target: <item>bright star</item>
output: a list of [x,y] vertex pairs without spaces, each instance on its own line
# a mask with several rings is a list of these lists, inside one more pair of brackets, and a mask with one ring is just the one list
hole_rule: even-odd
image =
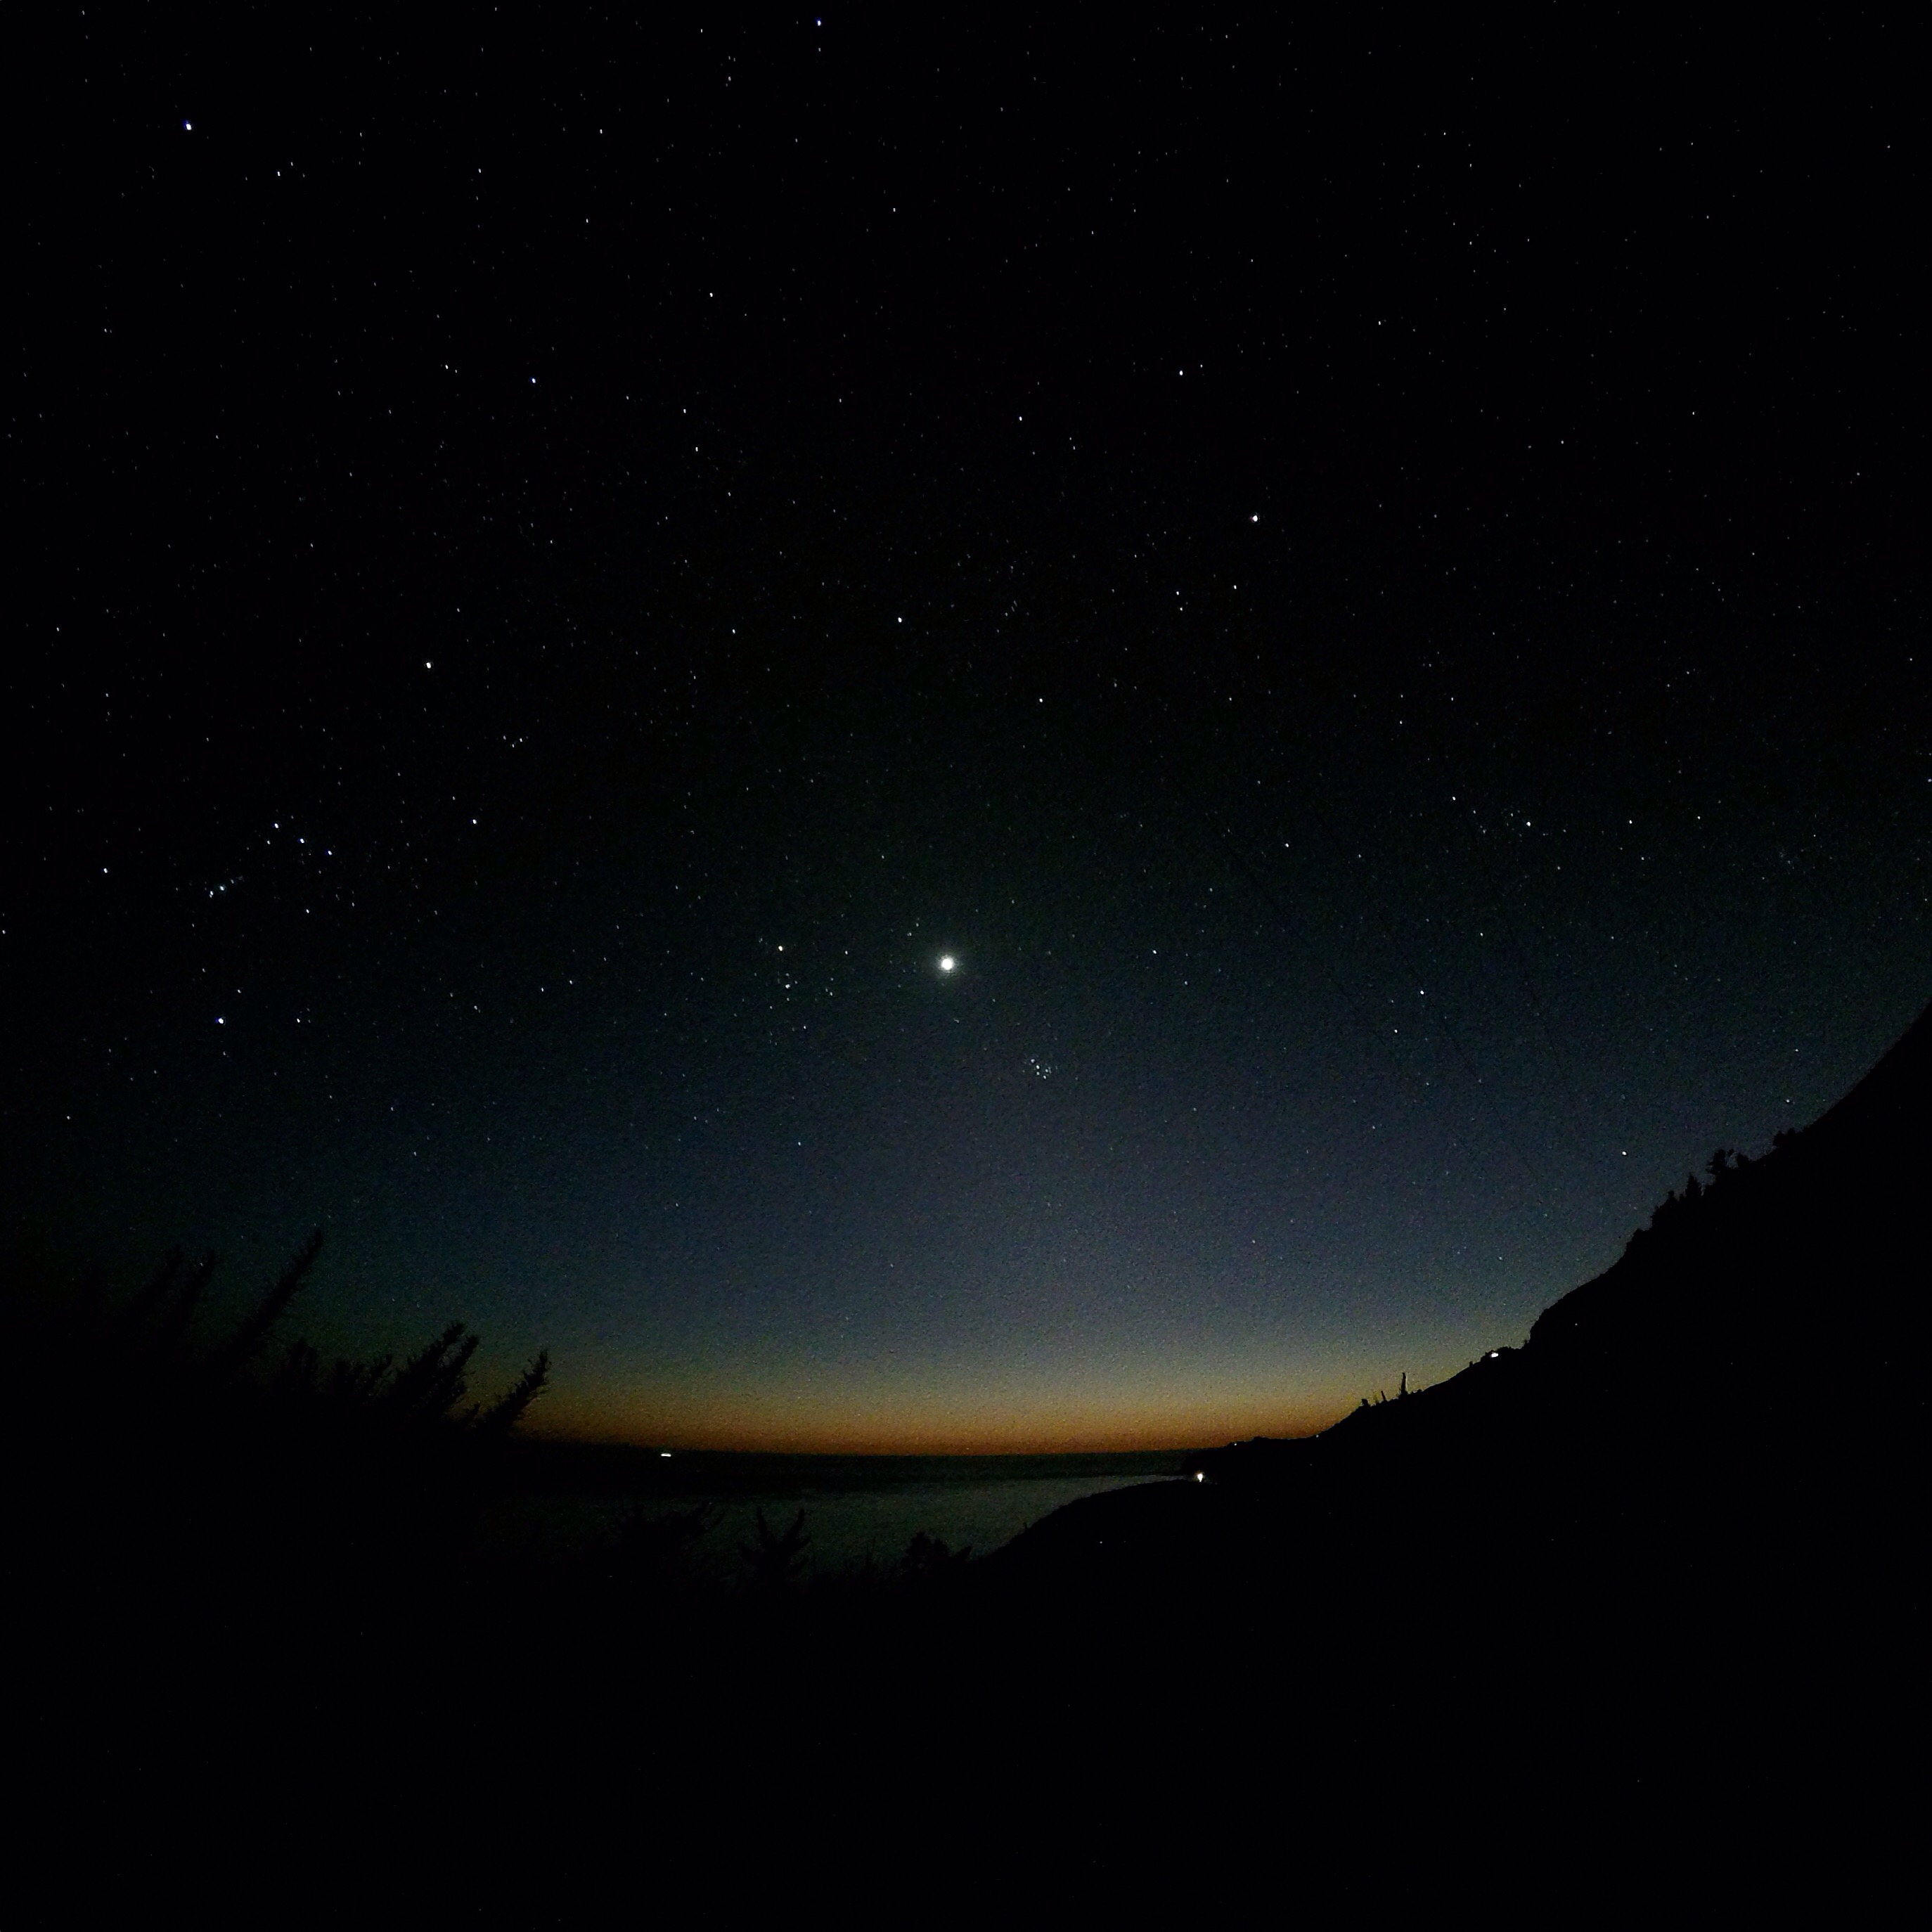
[[944,956],[938,961],[939,970],[943,973],[950,973],[955,970],[956,962],[952,956]]

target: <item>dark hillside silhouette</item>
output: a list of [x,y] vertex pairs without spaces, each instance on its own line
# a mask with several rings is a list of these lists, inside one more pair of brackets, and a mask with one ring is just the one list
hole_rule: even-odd
[[[1336,1775],[1408,1792],[1418,1816],[1610,1815],[1702,1816],[1707,1831],[1823,1797],[1816,1768],[1883,1813],[1861,1736],[1909,1680],[1916,1603],[1916,1459],[1924,1397],[1914,1376],[1926,1290],[1923,1182],[1932,1151],[1932,1013],[1818,1122],[1750,1160],[1724,1150],[1663,1204],[1612,1268],[1552,1304],[1521,1346],[1498,1348],[1439,1386],[1367,1403],[1314,1439],[1236,1444],[1199,1459],[1199,1480],[1114,1492],[1059,1511],[983,1566],[987,1601],[1017,1631],[1048,1617],[1099,1632],[1082,1716],[1100,1757],[1156,1736],[1175,1752],[1226,1744],[1203,1707],[1318,1746]],[[1134,1660],[1156,1630],[1188,1662],[1149,1670]],[[1131,1718],[1110,1696],[1124,1672],[1137,1684]]]
[[[26,1700],[28,1749],[153,1858],[193,1840],[182,1819],[219,1814],[232,1861],[293,1870],[319,1831],[353,1844],[598,1845],[622,1853],[612,1897],[680,1860],[861,1854],[861,1876],[929,1878],[936,1848],[970,1828],[991,1872],[1039,1857],[1095,1880],[1169,1853],[1192,1871],[1288,1860],[1298,1896],[1370,1897],[1360,1848],[1419,1874],[1502,1845],[1519,1872],[1587,1843],[1591,1868],[1777,1832],[1820,1797],[1818,1767],[1884,1818],[1864,1741],[1874,1712],[1898,1706],[1911,1642],[1912,1465],[1923,1399],[1911,1378],[1924,1287],[1918,1192],[1932,1138],[1932,1021],[1922,1017],[1871,1074],[1814,1125],[1749,1160],[1724,1150],[1663,1204],[1612,1268],[1553,1303],[1520,1346],[1498,1348],[1441,1385],[1370,1402],[1317,1438],[1209,1451],[1190,1472],[1078,1502],[976,1562],[927,1538],[868,1576],[812,1582],[809,1511],[761,1518],[741,1550],[722,1548],[712,1510],[640,1510],[576,1563],[538,1570],[480,1555],[468,1534],[476,1504],[517,1467],[500,1446],[544,1378],[542,1358],[492,1407],[467,1401],[473,1339],[452,1327],[404,1361],[332,1364],[279,1332],[316,1254],[305,1248],[239,1325],[200,1333],[209,1266],[173,1257],[118,1309],[98,1293],[34,1324],[16,1385],[37,1667]],[[538,1885],[507,1923],[565,1923]]]
[[[1487,1462],[1514,1469],[1510,1487],[1579,1498],[1600,1488],[1624,1516],[1642,1503],[1646,1535],[1700,1509],[1688,1498],[1720,1468],[1800,1463],[1761,1489],[1766,1508],[1787,1514],[1795,1495],[1868,1468],[1865,1459],[1903,1447],[1915,1432],[1924,1399],[1913,1377],[1927,1281],[1922,1188],[1932,1158],[1932,1010],[1928,1010],[1855,1089],[1806,1131],[1781,1132],[1760,1159],[1717,1150],[1705,1172],[1668,1197],[1610,1269],[1558,1299],[1538,1318],[1523,1346],[1497,1348],[1437,1388],[1364,1403],[1317,1438],[1234,1444],[1200,1458],[1200,1469],[1220,1494],[1300,1496],[1313,1484],[1388,1478],[1409,1496],[1460,1486]],[[1096,1499],[1094,1511],[1134,1510],[1126,1496]],[[1756,1497],[1733,1496],[1726,1514],[1752,1509]]]

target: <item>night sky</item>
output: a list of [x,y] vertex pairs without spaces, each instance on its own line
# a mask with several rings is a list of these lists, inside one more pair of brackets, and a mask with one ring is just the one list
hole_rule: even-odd
[[1439,1380],[1603,1266],[1688,1168],[1814,1118],[1876,1058],[1931,994],[1920,268],[1924,118],[1879,28],[1760,54],[1611,22],[1552,37],[1316,39],[1088,14],[1052,32],[829,14],[737,27],[651,19],[541,41],[491,14],[458,46],[260,28],[199,42],[76,21],[32,85],[14,201],[4,937],[9,1240],[131,1280],[170,1245],[215,1248],[238,1300],[320,1226],[327,1244],[302,1324],[328,1346],[369,1353],[470,1322],[497,1378],[552,1348],[544,1426],[678,1447],[974,1450],[1174,1446],[1316,1428],[1378,1389]]

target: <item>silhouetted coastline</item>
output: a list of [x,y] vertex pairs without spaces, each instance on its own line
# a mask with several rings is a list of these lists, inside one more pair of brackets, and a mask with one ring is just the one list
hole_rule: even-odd
[[[1707,1833],[1750,1833],[1810,1803],[1821,1754],[1869,1808],[1862,1739],[1873,1705],[1900,1694],[1910,1639],[1907,1467],[1924,1400],[1907,1376],[1923,1282],[1918,1184],[1932,1136],[1932,1016],[1926,1016],[1817,1124],[1750,1160],[1721,1150],[1635,1235],[1615,1266],[1552,1304],[1520,1345],[1497,1348],[1442,1384],[1366,1405],[1317,1438],[1145,1459],[1150,1480],[1064,1508],[983,1561],[926,1535],[871,1564],[810,1570],[812,1458],[689,1457],[674,1477],[650,1454],[515,1438],[512,1426],[542,1390],[540,1360],[495,1406],[464,1406],[472,1340],[452,1328],[404,1363],[326,1366],[279,1334],[314,1251],[305,1249],[238,1329],[196,1341],[194,1309],[208,1274],[174,1258],[129,1302],[71,1300],[28,1336],[21,1458],[34,1588],[26,1732],[34,1758],[154,1861],[179,1851],[187,1814],[214,1806],[266,1866],[320,1834],[610,1832],[717,1852],[749,1834],[788,1844],[867,1820],[879,1867],[918,1870],[934,1856],[933,1810],[968,1817],[986,1794],[1116,1848],[1124,1794],[1166,1786],[1198,1829],[1236,1815],[1337,1846],[1372,1827],[1431,1844],[1486,1828],[1657,1841],[1700,1816]],[[552,1484],[634,1498],[635,1510],[562,1567],[519,1565],[473,1534],[489,1500]],[[700,1466],[707,1490],[771,1502],[731,1547],[706,1506],[662,1506]],[[922,1459],[885,1459],[845,1476],[890,1485],[932,1474]],[[1100,1457],[1041,1459],[1098,1474]],[[1026,1852],[1070,1870],[1084,1854]]]

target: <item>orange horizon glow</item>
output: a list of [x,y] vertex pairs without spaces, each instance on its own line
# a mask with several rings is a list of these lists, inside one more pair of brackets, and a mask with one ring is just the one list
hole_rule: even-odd
[[907,1417],[790,1421],[742,1416],[695,1424],[688,1418],[652,1426],[651,1418],[614,1412],[616,1406],[588,1404],[532,1418],[522,1432],[535,1438],[681,1451],[807,1455],[970,1456],[1165,1453],[1202,1449],[1259,1436],[1304,1438],[1333,1425],[1353,1406],[1300,1408],[1268,1414],[1204,1413],[1161,1418],[1138,1415],[1104,1420],[1092,1417],[1016,1417],[1004,1423],[980,1420],[920,1423]]
[[[1264,1437],[1290,1440],[1316,1435],[1354,1410],[1364,1390],[1396,1381],[1378,1364],[1339,1353],[1330,1357],[1030,1364],[1020,1371],[981,1363],[838,1366],[758,1364],[728,1374],[704,1362],[671,1370],[652,1363],[628,1373],[600,1363],[583,1379],[551,1390],[526,1425],[534,1436],[692,1452],[856,1456],[1004,1456],[1174,1453]],[[1409,1384],[1418,1389],[1439,1378],[1441,1364],[1412,1363]]]

